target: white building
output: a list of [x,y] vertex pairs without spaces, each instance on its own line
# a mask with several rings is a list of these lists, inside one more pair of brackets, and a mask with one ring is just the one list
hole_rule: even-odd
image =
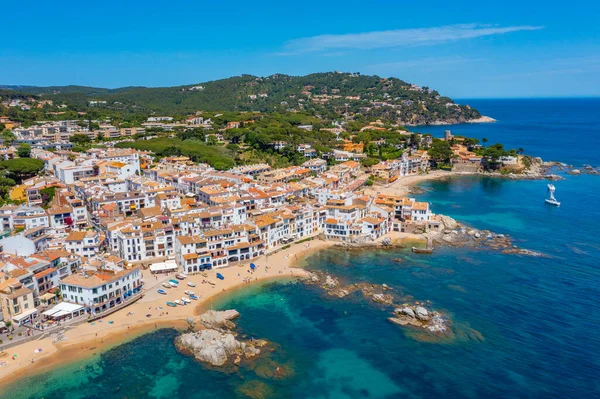
[[113,268],[107,268],[94,272],[87,271],[65,277],[61,282],[61,292],[65,301],[82,305],[86,308],[87,312],[93,314],[100,313],[123,303],[135,297],[140,293],[142,285],[140,268],[124,269],[116,266]]

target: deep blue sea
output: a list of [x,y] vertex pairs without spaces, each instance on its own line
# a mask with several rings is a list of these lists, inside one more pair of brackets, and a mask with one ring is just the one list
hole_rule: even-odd
[[[415,330],[400,327],[387,321],[389,311],[356,295],[342,299],[327,297],[320,288],[299,283],[273,283],[239,290],[214,302],[215,308],[235,308],[242,314],[237,323],[241,333],[277,343],[277,350],[254,369],[242,368],[237,374],[211,370],[174,350],[173,341],[176,331],[167,329],[152,333],[78,363],[23,380],[0,394],[3,398],[319,398],[600,398],[600,176],[566,176],[566,180],[555,182],[560,207],[545,206],[546,181],[517,181],[468,177],[421,184],[426,191],[418,198],[431,202],[434,212],[447,214],[473,226],[511,235],[517,245],[545,253],[547,258],[507,255],[488,250],[437,248],[433,256],[415,255],[406,250],[349,252],[334,250],[319,252],[306,260],[306,268],[329,271],[348,283],[365,281],[392,286],[399,301],[429,301],[429,306],[451,316],[458,338],[449,342],[428,342]],[[508,147],[524,147],[527,153],[572,164],[600,166],[600,100],[477,100],[468,103],[500,122],[493,124],[450,126],[453,133],[505,142]],[[257,370],[277,363],[292,373],[288,379],[270,379]],[[440,136],[447,127],[421,128]],[[405,259],[401,264],[390,261],[398,257]]]

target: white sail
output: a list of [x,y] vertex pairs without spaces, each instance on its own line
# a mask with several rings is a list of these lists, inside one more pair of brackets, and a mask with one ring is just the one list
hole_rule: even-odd
[[558,206],[560,205],[560,201],[559,203],[554,196],[554,193],[556,189],[554,185],[553,184],[549,184],[547,185],[548,191],[548,198],[544,201],[547,203],[553,205]]

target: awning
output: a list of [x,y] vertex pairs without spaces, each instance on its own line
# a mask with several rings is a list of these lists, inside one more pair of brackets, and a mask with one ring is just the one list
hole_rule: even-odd
[[13,316],[13,321],[20,323],[21,321],[38,312],[37,309],[33,308],[33,309],[28,310],[18,315]]
[[78,312],[79,312],[85,308],[82,305],[65,302],[61,302],[52,308],[47,310],[42,313],[42,315],[52,318],[57,318],[61,317]]
[[55,298],[57,296],[54,294],[50,293],[46,293],[42,295],[38,298],[42,301],[46,301],[46,302],[50,300]]
[[176,270],[178,267],[175,261],[173,260],[169,260],[165,262],[155,263],[150,266],[150,271],[153,272],[169,270]]
[[85,308],[81,305],[68,302],[62,302],[53,307],[53,310],[63,311],[62,310],[70,312],[70,313],[84,309]]
[[57,310],[53,308],[54,309],[50,309],[43,312],[42,315],[49,317],[53,316],[54,314],[59,312],[61,310]]
[[57,318],[65,316],[71,314],[71,312],[65,310],[61,310],[52,315],[53,318]]

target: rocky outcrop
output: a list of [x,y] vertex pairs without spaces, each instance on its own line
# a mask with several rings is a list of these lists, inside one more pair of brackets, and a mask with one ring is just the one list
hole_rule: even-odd
[[440,220],[443,232],[455,230],[459,225],[457,221],[449,216],[441,215],[441,220]]
[[513,244],[511,237],[506,234],[497,234],[488,230],[480,230],[462,225],[452,218],[447,216],[441,216],[441,225],[438,231],[431,231],[423,235],[424,238],[431,241],[435,245],[444,245],[458,247],[486,247],[490,249],[499,250],[507,254],[516,254],[532,256],[547,256],[538,252],[519,248]]
[[239,313],[235,310],[231,310],[219,311],[210,310],[202,314],[201,314],[199,318],[201,323],[208,328],[226,328],[231,329],[235,327],[235,324],[231,321],[239,317]]
[[267,345],[267,341],[261,340],[242,341],[237,338],[237,334],[231,330],[236,325],[231,321],[239,316],[238,312],[234,310],[227,311],[208,311],[200,316],[200,322],[206,327],[199,331],[186,333],[176,337],[175,342],[176,347],[182,352],[191,354],[199,361],[215,366],[223,366],[233,359],[236,364],[239,364],[242,358],[249,359],[261,354],[261,348]]
[[421,306],[417,306],[414,310],[415,316],[418,320],[425,321],[429,320],[432,317],[428,314],[430,313],[425,308]]
[[[372,284],[363,282],[346,285],[339,284],[339,280],[325,272],[316,271],[309,274],[309,278],[303,281],[309,284],[315,284],[320,286],[325,290],[328,295],[340,298],[343,298],[355,292],[360,292],[364,298],[376,304],[388,307],[390,306],[394,307],[393,314],[389,319],[393,323],[404,326],[409,326],[421,327],[428,333],[447,335],[449,332],[449,321],[438,312],[434,312],[429,310],[419,303],[413,305],[405,304],[399,306],[395,304],[396,298],[392,293],[394,289],[386,284]],[[329,285],[325,283],[328,281],[335,281],[337,285]]]
[[377,293],[378,294],[373,294],[371,297],[372,301],[377,303],[386,304],[390,305],[393,304],[394,299],[393,295],[389,294]]
[[407,306],[396,308],[394,311],[394,316],[387,319],[391,322],[403,326],[408,326],[419,327],[430,333],[444,335],[451,335],[452,333],[449,327],[449,321],[444,318],[441,313],[427,310],[426,308],[420,305],[415,306]]

